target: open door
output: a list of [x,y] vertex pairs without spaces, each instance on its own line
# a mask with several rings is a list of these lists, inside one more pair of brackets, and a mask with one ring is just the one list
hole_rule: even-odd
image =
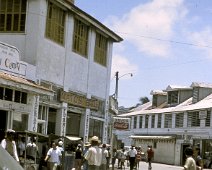
[[190,144],[186,143],[185,143],[181,145],[181,165],[183,166],[184,165],[186,160],[186,156],[184,152],[186,150],[184,149],[190,146]]
[[5,135],[5,131],[7,126],[7,111],[1,110],[0,111],[0,118],[1,116],[0,121],[0,142],[1,142],[3,138],[4,140]]

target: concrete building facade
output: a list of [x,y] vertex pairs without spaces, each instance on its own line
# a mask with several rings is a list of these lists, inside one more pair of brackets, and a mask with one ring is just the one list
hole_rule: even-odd
[[[62,136],[72,136],[83,137],[84,141],[88,141],[89,137],[95,135],[99,136],[102,141],[107,141],[107,128],[110,78],[112,57],[113,43],[122,41],[122,38],[106,27],[94,18],[74,5],[74,1],[50,0],[36,0],[38,1],[28,0],[8,1],[0,0],[1,11],[0,12],[2,18],[0,21],[0,38],[2,42],[9,44],[17,48],[20,54],[20,60],[32,66],[35,72],[33,82],[48,91],[37,95],[36,102],[28,107],[36,108],[36,114],[26,113],[33,119],[29,119],[26,129],[45,134],[53,133]],[[6,124],[4,128],[12,128],[16,130],[23,130],[13,126],[13,124]],[[2,107],[0,112],[6,111],[5,115],[9,121],[8,109]],[[27,76],[16,75],[28,80]]]
[[118,116],[131,118],[131,128],[127,131],[116,131],[115,133],[122,142],[126,145],[132,145],[140,146],[145,152],[148,145],[152,145],[155,151],[155,156],[154,161],[162,163],[178,165],[183,165],[185,160],[184,149],[189,146],[200,148],[201,155],[204,160],[205,167],[208,167],[211,161],[212,155],[212,130],[211,132],[212,122],[211,114],[212,108],[212,100],[211,95],[212,85],[204,83],[197,83],[193,82],[190,87],[168,86],[164,91],[152,91],[153,98],[152,101],[145,104],[128,113],[126,113]]

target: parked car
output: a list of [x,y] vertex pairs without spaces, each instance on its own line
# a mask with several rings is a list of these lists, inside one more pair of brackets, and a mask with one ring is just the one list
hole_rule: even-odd
[[3,170],[23,170],[23,169],[17,161],[3,148],[2,147],[1,145],[0,147],[0,156],[1,154],[0,163],[0,169]]

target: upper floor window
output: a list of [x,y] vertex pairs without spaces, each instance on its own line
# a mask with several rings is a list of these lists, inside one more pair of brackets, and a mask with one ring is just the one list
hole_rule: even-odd
[[149,115],[145,115],[145,128],[148,128],[148,125]]
[[0,98],[1,100],[5,100],[14,102],[18,103],[27,104],[27,93],[15,90],[8,88],[0,87]]
[[155,126],[155,115],[152,115],[151,124],[151,128],[154,128]]
[[102,35],[98,33],[96,33],[95,51],[94,57],[94,61],[104,66],[106,66],[107,62],[107,38]]
[[47,17],[46,24],[46,37],[62,45],[64,45],[64,39],[65,21],[65,11],[63,10],[59,7],[51,2],[49,2],[48,7]]
[[162,119],[162,115],[160,114],[158,114],[158,123],[157,128],[161,128],[162,122],[161,124]]
[[87,51],[88,45],[88,38],[89,26],[84,23],[80,20],[79,19],[75,19],[74,28],[73,45],[73,51],[80,54],[81,55],[85,57],[87,57],[87,55],[88,49]]
[[0,32],[24,32],[25,30],[26,12],[26,6],[27,0],[0,0]]
[[133,126],[134,124],[134,129],[136,129],[137,123],[137,116],[134,116],[134,122]]
[[188,112],[188,116],[187,123],[188,127],[199,127],[200,125],[199,112],[197,111],[195,112]]
[[139,124],[139,128],[142,128],[143,122],[143,116],[140,116]]
[[211,122],[210,124],[211,116],[211,111],[209,110],[207,110],[207,115],[206,119],[205,124],[206,127],[210,127],[210,126]]
[[178,91],[169,91],[168,94],[168,104],[177,104],[178,102]]
[[180,128],[183,127],[184,117],[184,113],[177,113],[176,115],[175,122],[175,126],[176,128]]
[[165,114],[165,119],[164,128],[172,128],[172,114]]

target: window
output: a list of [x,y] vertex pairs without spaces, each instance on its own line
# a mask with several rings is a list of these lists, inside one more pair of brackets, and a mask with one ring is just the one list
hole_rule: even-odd
[[49,108],[48,121],[47,134],[51,134],[51,133],[55,134],[56,120],[56,118],[57,110],[53,108]]
[[15,91],[14,103],[15,102],[20,103],[27,104],[27,93],[19,91]]
[[96,33],[95,51],[94,57],[94,61],[104,66],[106,66],[107,62],[107,38],[102,35],[98,33]]
[[24,32],[25,30],[26,12],[26,6],[27,0],[0,0],[0,32]]
[[60,8],[54,4],[50,2],[49,1],[48,8],[46,24],[46,37],[47,37],[52,40],[59,44],[64,45],[64,39],[65,21],[65,11]]
[[8,101],[12,101],[13,95],[13,90],[11,89],[5,88],[5,92],[4,99]]
[[200,125],[199,112],[197,111],[195,112],[188,112],[187,126],[190,127],[199,127]]
[[169,91],[168,94],[168,104],[177,104],[178,102],[178,91]]
[[87,57],[87,53],[88,39],[88,35],[89,27],[84,23],[80,20],[79,19],[75,19],[74,29],[73,44],[73,51],[80,54],[81,55],[85,57]]
[[205,124],[206,127],[210,127],[210,123],[211,115],[211,111],[209,110],[207,110],[207,115],[206,119]]
[[13,129],[16,131],[23,131],[27,129],[28,129],[28,116],[27,114],[19,113],[15,113],[14,111],[13,116]]
[[39,105],[38,119],[38,120],[42,120],[46,121],[47,119],[48,111],[48,107],[46,106]]
[[139,128],[142,128],[143,122],[143,116],[140,116],[139,124]]
[[171,128],[172,126],[172,114],[165,114],[165,121],[164,128]]
[[103,122],[98,120],[90,119],[89,126],[89,138],[93,136],[98,136],[101,140],[102,138],[103,131],[102,133],[103,126]]
[[134,116],[134,125],[133,123],[134,129],[136,129],[137,123],[137,116]]
[[151,128],[154,128],[155,126],[155,115],[152,115],[151,124]]
[[178,128],[179,128],[183,127],[184,117],[184,113],[176,113],[175,123],[175,127]]
[[158,114],[158,124],[157,128],[161,128],[161,124],[162,116],[161,114]]
[[149,115],[145,115],[145,128],[148,128],[148,121]]

